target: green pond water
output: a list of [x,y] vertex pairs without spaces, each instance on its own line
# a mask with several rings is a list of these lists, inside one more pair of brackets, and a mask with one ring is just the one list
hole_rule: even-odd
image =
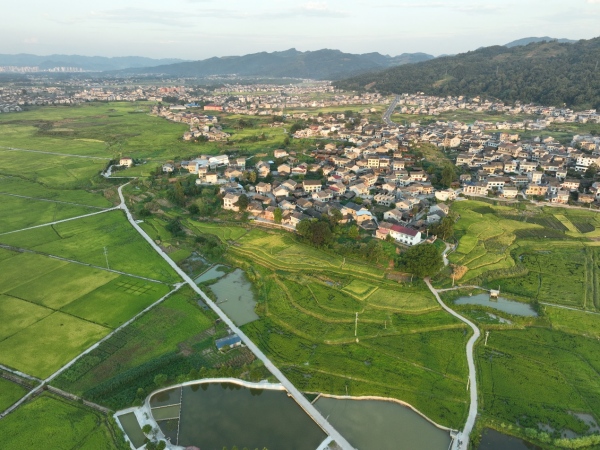
[[215,265],[217,266],[212,267],[208,270],[196,278],[194,281],[197,284],[207,281],[220,278],[226,274],[223,270],[224,266],[220,265]]
[[491,429],[485,429],[483,433],[482,438],[477,450],[543,450],[539,447],[516,437],[506,435]]
[[[238,448],[261,449],[265,447],[271,450],[314,450],[328,437],[321,429],[297,404],[285,391],[251,389],[230,383],[206,383],[183,387],[180,424],[178,437],[175,428],[176,422],[160,421],[159,425],[164,433],[171,438],[171,442],[184,447],[195,446],[205,450],[221,450],[225,447],[232,448],[235,444]],[[153,406],[165,401],[164,396],[157,402],[150,401]],[[177,391],[173,391],[172,400],[177,396]]]
[[321,413],[348,441],[351,445],[359,450],[447,450],[451,441],[449,432],[439,429],[409,408],[393,402],[373,400],[336,399],[321,397],[313,404]]
[[137,448],[143,445],[145,440],[145,436],[142,431],[138,421],[134,413],[132,412],[117,417],[122,427],[132,443]]
[[488,307],[514,315],[521,316],[528,316],[530,317],[538,315],[529,304],[510,300],[501,297],[491,300],[489,294],[479,294],[477,295],[460,297],[453,302],[457,305],[462,305],[466,304],[484,306]]
[[254,310],[256,303],[253,292],[251,288],[251,283],[247,280],[243,271],[238,269],[222,278],[217,282],[210,286],[217,298],[217,304],[234,323],[239,326],[246,324],[259,319],[259,317]]

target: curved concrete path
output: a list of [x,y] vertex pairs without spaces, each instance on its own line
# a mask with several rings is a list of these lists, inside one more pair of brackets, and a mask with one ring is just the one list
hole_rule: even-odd
[[154,241],[144,231],[135,221],[130,211],[125,202],[122,190],[128,183],[119,187],[118,191],[121,201],[119,208],[125,212],[130,223],[152,247],[183,279],[223,321],[231,330],[239,336],[244,343],[263,363],[268,370],[275,376],[288,392],[304,410],[343,450],[353,450],[353,448],[349,443],[321,414],[266,356],[233,322],[195,283],[174,261],[170,259]]
[[478,407],[477,381],[473,353],[474,345],[480,336],[480,332],[476,325],[447,306],[441,299],[437,290],[433,288],[428,277],[425,282],[442,308],[452,315],[468,325],[472,328],[473,334],[469,340],[466,347],[466,352],[469,371],[470,399],[470,404],[468,417],[462,432],[458,433],[452,444],[452,450],[463,450],[468,448],[470,434],[474,426],[477,415]]

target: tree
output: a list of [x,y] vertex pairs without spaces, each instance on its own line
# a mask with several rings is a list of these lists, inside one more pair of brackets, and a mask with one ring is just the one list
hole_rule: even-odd
[[162,387],[167,381],[167,375],[163,374],[159,374],[154,377],[154,382],[157,387]]
[[422,244],[411,247],[397,258],[397,263],[398,267],[421,278],[434,275],[443,267],[443,260],[441,254],[433,244]]
[[311,243],[315,246],[318,247],[326,246],[330,244],[333,238],[333,235],[329,226],[328,223],[321,221],[313,222],[311,227],[312,231]]
[[441,173],[441,184],[446,187],[449,187],[457,178],[455,170],[453,166],[448,165],[443,168],[443,169]]
[[145,434],[150,434],[152,431],[152,426],[149,424],[147,424],[142,427],[142,432]]
[[193,203],[188,207],[188,211],[193,215],[197,215],[199,212],[200,211],[198,205],[194,203]]
[[166,442],[162,440],[160,441],[159,441],[156,447],[156,450],[165,450],[166,446]]
[[252,170],[248,172],[248,180],[249,182],[254,184],[257,180],[257,172],[253,170]]
[[434,234],[439,238],[443,240],[447,240],[451,238],[454,234],[454,226],[455,220],[453,215],[449,215],[443,218],[438,225],[434,226],[431,231],[433,235]]
[[239,198],[237,202],[236,201],[236,206],[238,206],[240,211],[245,211],[247,208],[249,204],[249,200],[247,195],[246,194],[242,194]]
[[274,211],[274,222],[278,224],[280,224],[282,221],[282,212],[281,208],[276,208]]
[[347,234],[348,237],[352,239],[358,239],[359,235],[359,228],[355,225],[353,225],[349,227]]

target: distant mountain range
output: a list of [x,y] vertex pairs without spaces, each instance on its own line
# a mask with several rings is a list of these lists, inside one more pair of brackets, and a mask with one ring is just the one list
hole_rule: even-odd
[[531,43],[550,42],[554,41],[560,43],[574,43],[578,41],[563,38],[559,39],[546,36],[544,37],[529,37],[516,40],[508,43],[503,46],[510,48],[519,46],[523,46],[527,45]]
[[138,68],[183,62],[185,60],[172,58],[164,59],[154,59],[150,58],[133,56],[125,57],[110,57],[70,55],[55,54],[46,56],[41,56],[29,54],[18,54],[14,55],[4,54],[0,54],[0,66],[33,67],[38,67],[42,70],[48,70],[60,67],[72,67],[81,69],[85,71],[93,71],[97,72],[118,70],[129,68]]
[[118,75],[161,75],[183,77],[198,77],[230,75],[246,76],[306,78],[320,80],[334,80],[366,72],[412,63],[430,60],[434,56],[423,53],[406,53],[393,57],[377,53],[357,54],[344,53],[338,50],[322,49],[324,50],[302,52],[295,49],[285,51],[268,53],[264,52],[241,56],[215,57],[200,61],[184,62],[148,68],[128,69],[119,71]]
[[533,43],[523,46],[492,46],[453,56],[439,57],[429,61],[397,67],[374,73],[368,73],[337,82],[336,86],[349,90],[370,90],[385,93],[406,93],[424,92],[431,95],[448,95],[485,96],[509,102],[515,101],[534,102],[538,104],[600,109],[600,37],[589,40],[582,40],[569,44],[554,41]]

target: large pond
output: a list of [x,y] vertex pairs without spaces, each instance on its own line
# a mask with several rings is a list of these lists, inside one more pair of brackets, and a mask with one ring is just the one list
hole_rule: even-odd
[[478,294],[478,295],[459,297],[454,303],[457,305],[463,305],[467,304],[472,305],[486,306],[510,314],[520,316],[536,316],[538,315],[529,304],[510,300],[500,297],[496,299],[491,299],[489,294]]
[[477,450],[541,450],[541,448],[535,445],[515,437],[506,435],[491,429],[485,429],[483,433],[482,438]]
[[238,269],[222,278],[210,287],[216,296],[218,305],[225,313],[236,325],[240,326],[259,319],[259,317],[254,310],[256,303],[253,292],[251,288],[251,283],[247,280],[243,271]]
[[300,407],[285,391],[279,390],[253,389],[230,383],[204,383],[171,390],[167,395],[157,394],[151,400],[154,417],[158,413],[163,416],[162,411],[166,408],[172,409],[173,402],[181,403],[180,424],[175,420],[162,420],[158,422],[163,432],[171,438],[171,442],[180,446],[195,446],[205,450],[220,450],[233,447],[254,449],[259,448],[295,450],[315,450],[328,436]]
[[449,432],[440,429],[409,408],[393,402],[374,400],[363,400],[337,399],[321,397],[313,404],[343,436],[348,440],[351,445],[359,450],[448,450],[451,440]]

